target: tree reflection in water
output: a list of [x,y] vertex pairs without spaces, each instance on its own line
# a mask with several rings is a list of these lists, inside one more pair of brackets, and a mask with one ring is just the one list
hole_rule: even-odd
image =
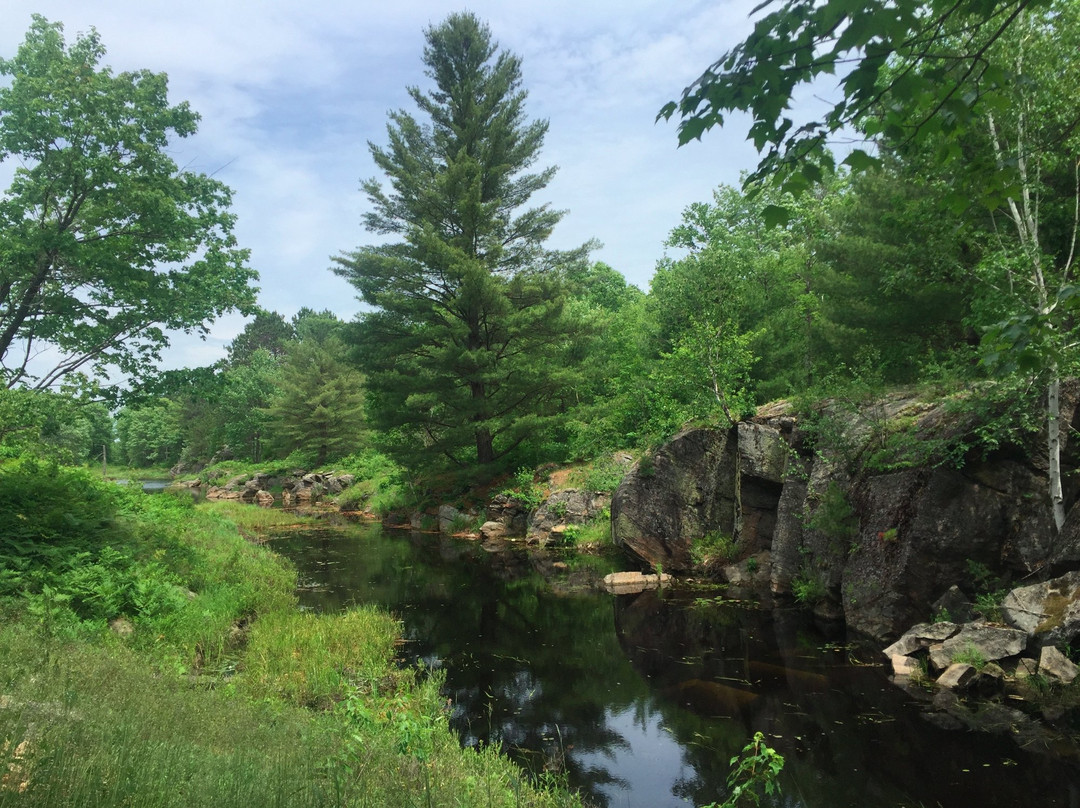
[[[723,798],[729,760],[758,729],[787,760],[782,779],[785,804],[819,808],[919,805],[961,806],[1076,805],[1080,772],[1075,761],[1026,752],[1006,737],[940,730],[922,718],[919,706],[888,681],[880,664],[854,665],[838,627],[822,627],[798,610],[747,608],[679,589],[613,597],[588,587],[567,587],[564,578],[588,577],[572,570],[551,583],[551,560],[514,551],[488,553],[474,543],[359,525],[294,531],[275,540],[275,549],[295,560],[306,587],[299,592],[303,605],[324,611],[356,603],[378,603],[403,619],[409,658],[446,672],[446,694],[453,701],[452,724],[466,745],[497,744],[531,771],[561,770],[592,804],[614,808],[702,805]],[[876,664],[876,650],[855,654]]]

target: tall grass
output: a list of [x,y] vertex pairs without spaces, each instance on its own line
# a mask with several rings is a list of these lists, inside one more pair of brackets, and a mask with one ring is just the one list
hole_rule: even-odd
[[340,727],[330,717],[275,703],[237,699],[226,691],[199,690],[154,672],[140,655],[117,645],[65,644],[42,668],[41,637],[12,626],[0,632],[0,655],[3,659],[1,686],[7,708],[0,710],[0,749],[7,745],[7,761],[0,756],[0,767],[8,776],[0,792],[0,806],[177,806],[323,806],[336,804],[334,779],[326,765],[340,741]]
[[278,698],[297,705],[327,709],[357,690],[366,693],[376,692],[381,684],[389,688],[395,680],[393,662],[401,628],[398,621],[372,607],[360,607],[338,615],[320,615],[306,612],[280,611],[262,617],[252,626],[243,658],[243,674],[237,685],[246,693],[256,698]]
[[[11,527],[0,539],[4,576],[0,583],[0,806],[151,806],[368,806],[382,808],[454,806],[578,806],[577,797],[558,787],[538,787],[495,750],[463,750],[448,729],[438,679],[399,668],[394,657],[400,625],[372,608],[321,617],[296,610],[294,569],[264,546],[244,539],[234,519],[256,532],[268,512],[248,506],[192,505],[189,499],[121,489],[82,472],[28,465],[0,464],[0,520]],[[128,627],[120,633],[106,626],[119,618]]]

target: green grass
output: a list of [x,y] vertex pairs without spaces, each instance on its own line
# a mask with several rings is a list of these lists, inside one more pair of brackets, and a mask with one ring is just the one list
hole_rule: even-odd
[[618,462],[614,455],[609,454],[594,459],[572,472],[568,482],[572,485],[588,491],[612,493],[616,489],[628,470],[629,466]]
[[15,767],[5,788],[0,788],[0,806],[238,806],[315,806],[336,804],[334,779],[323,763],[335,753],[341,731],[329,717],[271,702],[258,703],[237,698],[225,691],[196,689],[175,678],[157,675],[142,656],[117,644],[64,643],[43,657],[44,639],[16,624],[0,633],[0,656],[3,660],[0,689],[7,697],[8,709],[0,709],[0,737],[14,749],[25,740],[22,759],[0,762]]
[[606,509],[600,515],[581,524],[573,524],[567,525],[564,534],[569,543],[580,549],[599,548],[612,543],[611,534],[611,523],[610,514]]
[[356,689],[366,693],[395,688],[400,676],[391,667],[401,629],[401,625],[387,614],[371,607],[360,607],[338,615],[320,615],[296,611],[276,612],[254,622],[243,658],[243,676],[239,677],[238,687],[255,698],[275,698],[302,706],[328,708],[343,700]]
[[[280,516],[260,508],[217,503],[192,506],[190,499],[123,489],[80,471],[11,462],[0,466],[0,520],[10,528],[0,540],[0,717],[0,806],[226,806],[448,806],[580,806],[579,798],[558,787],[539,787],[495,750],[463,750],[448,729],[438,679],[400,668],[394,656],[400,625],[372,608],[319,617],[296,610],[294,569],[267,548],[244,538],[234,519],[256,535]],[[122,636],[106,627],[113,618],[123,618],[132,631]]]
[[718,563],[729,563],[737,557],[739,548],[737,543],[730,536],[717,532],[713,532],[691,542],[691,560],[695,566],[707,566]]

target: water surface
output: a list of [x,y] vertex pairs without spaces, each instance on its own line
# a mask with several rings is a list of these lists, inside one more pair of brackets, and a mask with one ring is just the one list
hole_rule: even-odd
[[302,573],[301,604],[324,612],[362,603],[377,603],[403,619],[409,657],[446,673],[446,693],[453,701],[452,724],[467,745],[501,743],[505,751],[533,771],[558,770],[595,805],[616,808],[679,808],[723,800],[729,759],[759,730],[785,758],[782,805],[811,808],[929,806],[1080,806],[1080,773],[1073,748],[1063,758],[1022,748],[1008,736],[942,730],[924,718],[923,706],[890,683],[873,650],[850,647],[839,627],[818,625],[804,612],[789,608],[758,609],[725,602],[717,591],[677,589],[614,597],[586,586],[597,575],[578,561],[556,569],[557,558],[513,551],[487,552],[474,542],[354,525],[297,529],[274,538],[273,548],[293,559]]

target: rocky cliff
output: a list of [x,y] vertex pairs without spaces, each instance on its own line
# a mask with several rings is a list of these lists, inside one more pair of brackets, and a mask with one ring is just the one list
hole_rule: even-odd
[[[726,430],[689,429],[634,465],[614,495],[611,508],[614,541],[647,564],[675,573],[692,569],[695,544],[722,536],[734,562],[754,556],[753,566],[766,565],[768,583],[774,593],[798,592],[824,612],[843,616],[850,627],[876,638],[896,638],[915,622],[931,619],[935,603],[956,584],[972,600],[989,579],[1004,587],[1041,580],[1080,565],[1080,510],[1075,477],[1080,451],[1074,440],[1065,445],[1067,520],[1060,533],[1054,529],[1049,505],[1044,439],[1032,434],[1029,442],[999,447],[988,454],[979,448],[964,451],[980,425],[966,409],[902,393],[856,407],[829,401],[808,416],[799,416],[784,402],[762,408],[754,418]],[[1079,385],[1067,384],[1063,404],[1063,423],[1076,426]]]

